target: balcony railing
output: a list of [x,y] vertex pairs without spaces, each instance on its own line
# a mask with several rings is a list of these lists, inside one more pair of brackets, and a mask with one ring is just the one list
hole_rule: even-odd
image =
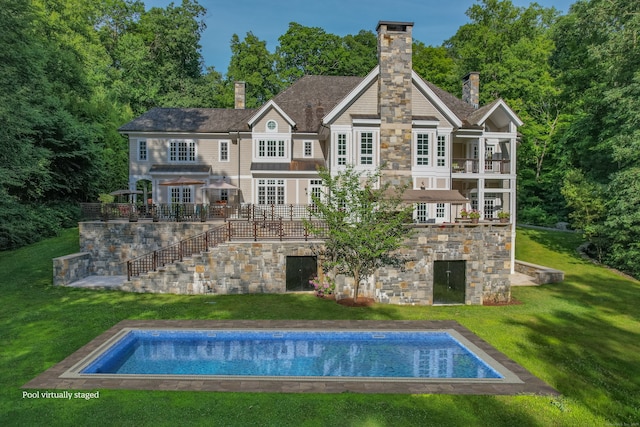
[[462,158],[454,158],[452,164],[452,172],[455,173],[471,174],[486,173],[509,174],[511,169],[511,160],[507,159],[486,159],[486,160]]

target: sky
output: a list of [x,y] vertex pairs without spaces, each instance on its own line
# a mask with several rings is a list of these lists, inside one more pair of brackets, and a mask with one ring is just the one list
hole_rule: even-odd
[[[266,41],[268,50],[273,53],[278,45],[278,38],[287,31],[290,22],[295,22],[307,27],[320,27],[328,33],[335,34],[342,37],[349,34],[357,34],[361,29],[375,32],[378,21],[393,21],[414,22],[413,38],[427,45],[439,46],[446,40],[454,35],[459,27],[470,21],[465,13],[477,0],[198,0],[200,4],[208,10],[204,20],[207,27],[200,40],[205,66],[214,66],[217,72],[226,73],[231,56],[230,43],[233,33],[243,40],[248,32],[252,32],[258,39]],[[538,4],[544,7],[554,7],[563,14],[567,13],[570,5],[578,0],[536,0]],[[156,7],[165,7],[173,2],[178,7],[182,0],[143,0],[147,8]],[[527,7],[533,1],[527,0],[511,0],[514,5],[520,7]]]

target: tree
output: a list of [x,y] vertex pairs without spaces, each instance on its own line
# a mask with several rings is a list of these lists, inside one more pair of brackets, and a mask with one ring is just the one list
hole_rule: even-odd
[[241,81],[246,82],[246,108],[255,108],[266,102],[278,93],[283,87],[277,77],[275,70],[275,56],[268,51],[265,43],[252,33],[248,32],[242,42],[235,33],[231,41],[231,49],[232,55],[227,73],[226,93],[227,103],[233,106],[234,82]]
[[449,54],[446,48],[442,47],[425,46],[421,41],[414,41],[413,46],[413,55],[412,60],[413,64],[413,68],[420,76],[439,87],[452,93],[459,93],[461,85],[460,79],[456,74],[456,66],[454,60]]
[[[322,195],[312,194],[314,207],[312,214],[325,223],[328,230],[323,255],[325,259],[323,267],[328,271],[351,276],[354,281],[354,300],[357,300],[360,284],[372,276],[376,269],[384,265],[402,266],[404,260],[394,252],[401,247],[403,241],[411,231],[405,224],[411,220],[413,206],[402,206],[400,202],[400,192],[391,195],[389,183],[379,186],[381,173],[379,168],[373,174],[356,171],[353,166],[348,166],[345,170],[333,175],[326,168],[319,171],[323,186]],[[322,231],[308,224],[316,233]]]

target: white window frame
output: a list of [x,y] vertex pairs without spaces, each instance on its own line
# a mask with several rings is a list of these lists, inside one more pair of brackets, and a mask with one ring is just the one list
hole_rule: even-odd
[[256,181],[256,204],[266,206],[273,205],[283,205],[286,201],[286,187],[284,179],[261,178]]
[[[169,141],[169,148],[168,150],[169,162],[174,163],[192,163],[196,162],[197,156],[197,149],[196,144],[194,140],[185,140],[173,139]],[[182,144],[185,147],[181,147]]]
[[218,156],[219,162],[228,162],[230,161],[230,157],[229,146],[230,146],[229,141],[225,140],[220,140],[218,146]]
[[253,142],[254,146],[253,159],[254,162],[289,162],[291,159],[291,141],[289,135],[283,134],[258,134],[254,136]]
[[178,204],[193,203],[193,192],[191,186],[171,186],[168,191],[170,204]]
[[438,219],[442,219],[446,217],[446,208],[445,203],[437,203],[436,206],[436,218]]
[[[429,167],[431,164],[430,160],[431,152],[431,142],[432,132],[414,132],[415,158],[415,166],[420,167]],[[426,148],[425,145],[425,141],[421,141],[426,136]]]
[[309,140],[305,140],[304,142],[303,140],[303,148],[302,146],[303,152],[303,158],[313,158],[314,156],[313,141]]
[[[417,129],[412,132],[413,156],[412,164],[414,169],[432,169],[436,163],[434,160],[436,156],[436,151],[437,147],[436,142],[437,138],[435,129]],[[419,149],[418,144],[420,139],[425,136],[428,138],[426,150],[426,153],[419,154]]]
[[137,142],[137,152],[138,156],[137,157],[138,161],[148,161],[148,144],[147,139],[138,139]]
[[[353,146],[351,142],[354,136],[353,128],[346,126],[338,126],[332,128],[331,159],[332,167],[338,170],[344,169],[349,164],[353,164]],[[342,152],[341,148],[341,144],[344,144]]]
[[447,146],[448,136],[445,134],[438,134],[436,138],[437,138],[436,145],[436,154],[435,152],[436,160],[436,167],[447,167],[447,151],[448,153]]
[[[278,123],[276,120],[270,119],[265,124],[265,131],[269,133],[277,133],[278,131]],[[272,124],[275,126],[272,129],[268,127]]]
[[309,185],[307,193],[308,199],[308,204],[313,204],[313,200],[312,195],[316,195],[316,197],[321,198],[323,193],[322,188],[323,188],[321,179],[313,179],[309,181]]
[[[357,156],[356,163],[358,167],[365,169],[372,169],[376,167],[378,163],[379,130],[375,129],[358,129],[356,132],[357,150],[356,148]],[[363,136],[366,134],[370,134],[371,138],[371,143],[370,152],[363,153]],[[363,163],[363,159],[367,158],[367,163]]]

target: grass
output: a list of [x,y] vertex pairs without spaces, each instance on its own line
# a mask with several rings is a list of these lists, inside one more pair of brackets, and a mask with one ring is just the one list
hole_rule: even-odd
[[[527,426],[640,425],[640,283],[580,259],[575,252],[580,237],[568,233],[518,230],[517,258],[566,271],[566,280],[561,284],[513,289],[513,296],[524,304],[499,307],[460,306],[442,307],[411,307],[378,305],[368,308],[349,308],[305,294],[265,295],[199,296],[134,294],[53,287],[51,258],[78,251],[77,230],[66,230],[61,236],[14,251],[0,253],[0,379],[0,425],[48,426],[85,425],[116,425],[333,426]],[[79,400],[23,399],[21,386],[123,319],[455,319],[561,392],[562,397],[534,396],[505,396],[310,394],[169,392],[101,390],[99,400]]]

